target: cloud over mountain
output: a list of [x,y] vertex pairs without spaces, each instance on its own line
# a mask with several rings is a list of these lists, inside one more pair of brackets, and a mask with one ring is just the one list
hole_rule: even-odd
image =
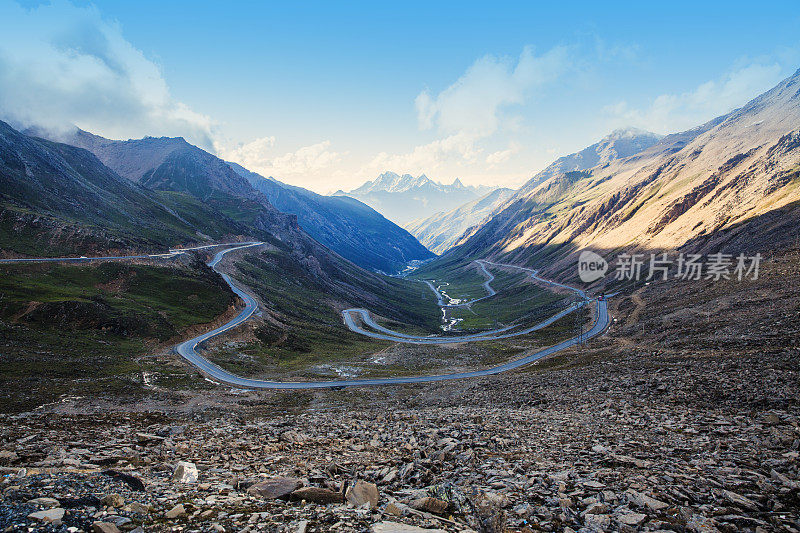
[[475,61],[459,79],[434,97],[425,89],[416,98],[415,102],[420,129],[429,129],[435,127],[442,132],[451,134],[462,133],[479,138],[493,134],[503,126],[504,113],[508,107],[524,103],[534,89],[555,80],[568,70],[570,64],[569,49],[564,46],[557,46],[540,55],[535,55],[532,47],[526,45],[516,63],[509,58],[486,55]]
[[642,107],[633,107],[626,100],[607,106],[604,110],[620,125],[632,125],[662,133],[666,133],[683,130],[718,115],[724,114],[739,106],[749,98],[777,84],[785,73],[785,68],[775,61],[755,62],[732,69],[718,79],[709,80],[688,91],[678,94],[662,94],[654,98],[649,105]]
[[207,149],[213,147],[213,122],[209,117],[194,111],[173,97],[159,67],[126,39],[117,23],[104,19],[94,6],[78,7],[62,0],[28,9],[8,0],[0,0],[0,115],[20,126],[38,125],[53,129],[61,129],[76,125],[92,131],[102,131],[106,136],[120,138],[149,135],[181,136]]

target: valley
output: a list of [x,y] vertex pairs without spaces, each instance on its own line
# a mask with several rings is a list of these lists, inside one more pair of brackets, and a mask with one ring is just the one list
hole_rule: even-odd
[[[116,18],[102,19],[103,7],[58,3],[0,9],[35,22],[19,28],[30,54],[12,64],[0,31],[0,532],[95,533],[606,533],[800,533],[800,75],[787,44],[766,43],[778,23],[749,8],[747,31],[730,40],[738,10],[672,6],[650,17],[602,6],[613,18],[574,13],[507,13],[502,25],[483,12],[487,33],[469,23],[466,4],[442,14],[435,4],[405,20],[402,6],[334,6],[319,21],[281,18],[295,6],[249,6],[248,16],[225,20],[232,7],[195,5],[164,35],[172,5],[138,7],[136,36],[152,35],[153,52],[129,45]],[[749,48],[722,77],[696,84],[712,65],[703,54],[728,54],[750,38]],[[656,31],[660,19],[671,25],[660,55],[635,40]],[[683,26],[691,18],[709,33],[720,18],[713,47]],[[43,80],[58,72],[63,79],[27,97],[30,73]],[[40,21],[61,29],[46,39],[37,38]],[[526,41],[532,38],[558,40],[548,52]],[[488,35],[509,42],[488,48],[479,43]],[[130,22],[129,5],[109,12]],[[574,39],[555,22],[569,19]],[[510,37],[525,27],[522,48]],[[166,75],[183,80],[169,91]],[[147,58],[163,52],[163,66]],[[447,34],[445,20],[460,25]],[[39,54],[58,59],[37,64]],[[163,48],[161,38],[182,44]]]
[[[232,293],[239,297],[244,305],[232,319],[211,330],[178,344],[174,349],[177,354],[215,381],[239,387],[261,389],[306,389],[357,386],[384,385],[438,381],[490,375],[514,369],[588,339],[602,332],[609,325],[605,301],[598,301],[595,324],[580,339],[568,339],[546,349],[527,354],[522,358],[506,362],[501,365],[473,371],[421,376],[410,375],[401,377],[320,381],[265,381],[233,374],[216,365],[196,350],[200,345],[237,327],[252,317],[259,307],[256,299],[236,285],[228,274],[216,269],[227,254],[264,246],[262,242],[209,245],[171,250],[167,253],[141,256],[110,256],[50,259],[44,258],[6,259],[7,264],[27,264],[61,262],[128,262],[145,259],[168,260],[192,251],[218,250],[207,266],[219,274]],[[374,321],[367,309],[346,309],[341,312],[344,322],[352,332],[371,338],[396,343],[432,346],[451,345],[484,341],[497,341],[542,331],[545,338],[554,339],[551,330],[560,331],[562,319],[571,313],[581,311],[584,301],[577,305],[567,307],[539,324],[519,330],[519,324],[468,335],[428,336],[411,335],[387,329]],[[441,296],[437,296],[442,307],[470,309],[470,313],[477,315],[471,308],[472,304],[497,296],[497,291],[490,285],[496,278],[486,269],[487,263],[477,263],[488,279],[482,286],[488,295],[454,306],[442,303]],[[290,331],[291,336],[303,334],[303,343],[314,342],[308,331]],[[553,283],[536,277],[535,271],[523,269],[527,277],[544,284]],[[353,361],[345,361],[344,365],[357,374],[362,372]],[[340,338],[339,355],[347,357],[348,352]],[[489,264],[493,267],[520,270],[512,265]],[[493,305],[494,317],[497,309],[507,307],[502,301]],[[306,363],[316,361],[315,355],[306,353]],[[519,310],[515,301],[505,313]],[[336,359],[329,356],[320,360],[328,363]],[[31,290],[22,288],[18,298]],[[369,349],[371,344],[362,342],[363,349]],[[561,287],[581,295],[582,291]],[[182,298],[178,293],[172,293],[173,298]],[[503,292],[511,288],[503,283]],[[358,319],[361,325],[355,324],[354,315]],[[179,302],[172,302],[172,306],[179,306]],[[374,355],[369,355],[375,364]],[[410,369],[399,374],[407,374]]]

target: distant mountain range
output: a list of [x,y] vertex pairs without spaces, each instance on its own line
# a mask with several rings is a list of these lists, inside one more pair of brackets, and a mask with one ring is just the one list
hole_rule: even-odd
[[460,206],[448,212],[440,212],[426,219],[412,221],[405,228],[430,250],[438,254],[442,254],[457,244],[461,236],[471,228],[482,224],[498,207],[506,202],[516,191],[508,188],[499,188],[477,199]]
[[[509,189],[498,189],[489,194],[461,205],[449,212],[443,211],[425,219],[410,222],[404,226],[427,247],[438,254],[442,254],[457,244],[465,233],[486,221],[495,210],[506,202],[516,192]],[[538,173],[522,187],[521,194],[553,176],[572,171],[584,170],[636,154],[658,142],[663,136],[634,128],[617,129],[596,143],[578,152],[560,158]]]
[[465,203],[479,198],[495,188],[491,187],[464,186],[459,179],[455,179],[452,184],[446,185],[432,180],[423,174],[416,177],[408,174],[400,175],[393,172],[385,172],[378,177],[349,192],[337,191],[335,195],[353,197],[373,208],[390,220],[402,226],[416,219],[423,219],[442,211],[448,211]]
[[78,251],[85,252],[160,247],[222,238],[258,232],[223,214],[189,194],[181,191],[156,191],[124,178],[106,166],[91,152],[72,146],[26,135],[0,121],[0,244],[1,251],[38,255],[54,255]]
[[[687,131],[667,136],[631,155],[611,160],[598,156],[597,144],[587,149],[595,166],[583,170],[573,164],[578,158],[569,155],[544,174],[537,175],[501,207],[487,223],[471,231],[447,254],[451,257],[495,257],[550,268],[550,274],[564,272],[573,275],[576,251],[587,247],[606,254],[623,250],[671,250],[677,248],[696,251],[727,249],[732,253],[761,251],[795,242],[800,218],[800,71],[733,112]],[[631,151],[643,146],[637,142]]]
[[283,212],[297,215],[300,226],[310,235],[334,251],[362,267],[389,273],[401,271],[411,260],[424,260],[435,256],[407,231],[394,224],[370,207],[353,198],[341,196],[323,196],[302,188],[282,183],[270,177],[266,178],[250,171],[235,163],[229,163],[234,170],[246,179],[257,190],[265,195],[273,206]]
[[191,195],[236,221],[278,235],[285,234],[286,218],[294,220],[313,238],[345,258],[364,268],[392,273],[402,270],[409,261],[426,259],[432,256],[413,236],[366,206],[352,199],[325,197],[297,187],[292,187],[250,172],[238,165],[224,161],[188,143],[182,138],[148,138],[123,141],[111,140],[77,129],[72,133],[60,136],[59,140],[91,151],[106,165],[120,175],[149,189],[161,191],[181,191]]

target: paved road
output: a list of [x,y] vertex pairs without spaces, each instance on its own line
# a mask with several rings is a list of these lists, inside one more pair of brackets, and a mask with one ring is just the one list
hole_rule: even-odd
[[[237,326],[252,316],[259,306],[253,297],[235,285],[228,275],[218,270],[217,266],[226,254],[233,251],[262,245],[261,241],[246,243],[233,243],[199,246],[190,249],[203,249],[218,246],[232,246],[218,252],[209,264],[245,303],[244,309],[232,320],[220,327],[176,345],[175,351],[212,379],[237,387],[255,389],[314,389],[420,383],[424,383],[494,375],[521,367],[579,343],[581,339],[577,337],[498,366],[476,371],[423,376],[388,378],[336,380],[312,382],[284,382],[253,379],[238,376],[216,365],[197,352],[198,347],[204,342]],[[67,261],[71,262],[102,261],[173,257],[191,248],[171,250],[164,254],[125,256],[42,258],[8,259],[0,260],[3,263],[49,262]],[[603,332],[609,323],[606,300],[599,300],[597,308],[597,318],[592,328],[582,336],[582,340],[587,340]],[[382,328],[370,319],[367,310],[346,310],[366,314],[365,322],[373,327]],[[557,320],[560,316],[556,315],[528,330],[533,331]],[[538,279],[583,294],[583,291],[536,277]],[[575,309],[566,309],[560,313],[565,314]],[[536,271],[519,267],[529,271],[536,276]],[[514,266],[487,263],[499,266]],[[505,338],[501,334],[495,338]],[[388,340],[398,340],[395,336]]]
[[533,269],[516,265],[496,263],[486,260],[477,260],[478,263],[491,265],[493,266],[500,267],[513,268],[527,272],[530,274],[532,278],[538,281],[571,291],[579,295],[584,299],[588,299],[588,297],[584,291],[580,289],[546,279],[538,276],[538,270]]
[[88,257],[84,256],[41,258],[18,258],[0,259],[0,264],[13,263],[31,263],[54,262],[83,262],[106,261],[114,261],[140,259],[161,259],[174,257],[189,251],[206,249],[215,247],[239,245],[242,244],[255,244],[253,243],[221,243],[190,247],[169,249],[168,252],[159,254],[148,254],[125,256],[106,256]]
[[[521,367],[579,343],[581,339],[572,338],[550,347],[498,366],[476,371],[424,376],[415,376],[391,378],[354,379],[307,382],[289,382],[262,380],[242,377],[232,373],[216,365],[197,352],[198,346],[207,340],[242,323],[257,310],[257,302],[249,295],[237,287],[228,276],[217,269],[218,264],[225,254],[231,251],[258,245],[259,242],[220,251],[208,265],[220,273],[235,293],[243,299],[245,307],[238,316],[228,323],[214,330],[179,344],[176,348],[177,353],[214,380],[238,387],[252,389],[319,389],[358,386],[371,386],[434,382],[494,375]],[[592,328],[582,336],[582,340],[587,340],[603,332],[609,324],[606,300],[599,300],[597,310],[597,318]],[[537,327],[543,327],[561,317],[557,315]],[[367,311],[355,309],[347,311],[359,312],[363,311],[369,316]],[[346,312],[345,321],[352,314]],[[568,309],[561,312],[565,314],[573,309]],[[350,317],[350,324],[355,325]],[[397,340],[393,337],[386,340]]]
[[[351,331],[376,339],[403,343],[425,345],[438,345],[497,340],[529,334],[550,325],[559,319],[587,305],[590,300],[582,290],[565,285],[539,277],[536,270],[515,265],[496,263],[484,260],[476,260],[488,280],[483,285],[487,292],[486,296],[457,304],[444,304],[444,297],[429,280],[425,282],[437,295],[440,307],[447,308],[456,308],[468,306],[497,294],[490,283],[496,278],[486,268],[486,264],[498,267],[519,269],[530,274],[531,278],[537,281],[570,290],[581,296],[581,300],[540,323],[530,327],[512,332],[509,331],[521,326],[510,326],[469,335],[455,336],[424,336],[404,334],[379,325],[372,318],[368,310],[361,308],[355,308],[347,309],[342,312],[345,323]],[[365,325],[376,331],[371,331],[358,326],[353,319],[353,315],[359,316]]]

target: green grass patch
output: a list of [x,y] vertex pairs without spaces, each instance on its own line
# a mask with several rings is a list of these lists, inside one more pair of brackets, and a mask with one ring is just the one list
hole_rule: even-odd
[[24,410],[56,400],[63,395],[85,396],[107,394],[124,400],[138,397],[144,392],[143,373],[152,373],[154,384],[173,387],[195,387],[199,384],[195,373],[187,367],[166,365],[153,358],[144,357],[162,342],[175,336],[189,326],[213,321],[234,302],[234,296],[218,276],[205,267],[197,269],[122,263],[103,263],[87,265],[44,264],[4,265],[0,268],[0,412]]
[[209,354],[214,361],[229,370],[246,375],[267,371],[293,371],[311,366],[361,358],[388,347],[390,342],[377,340],[351,332],[344,324],[338,309],[346,305],[360,306],[389,317],[407,327],[430,331],[438,327],[438,308],[431,292],[415,282],[382,276],[369,280],[366,287],[357,285],[359,277],[348,278],[352,285],[338,295],[330,286],[312,278],[281,250],[275,250],[264,254],[244,256],[237,264],[239,271],[238,279],[255,293],[276,320],[266,322],[255,330],[256,341],[235,350],[217,350]]
[[484,297],[487,293],[483,285],[487,279],[482,273],[474,262],[465,262],[461,260],[446,260],[433,262],[409,274],[408,278],[418,280],[432,280],[436,286],[442,285],[442,289],[449,297],[465,300],[470,300]]

